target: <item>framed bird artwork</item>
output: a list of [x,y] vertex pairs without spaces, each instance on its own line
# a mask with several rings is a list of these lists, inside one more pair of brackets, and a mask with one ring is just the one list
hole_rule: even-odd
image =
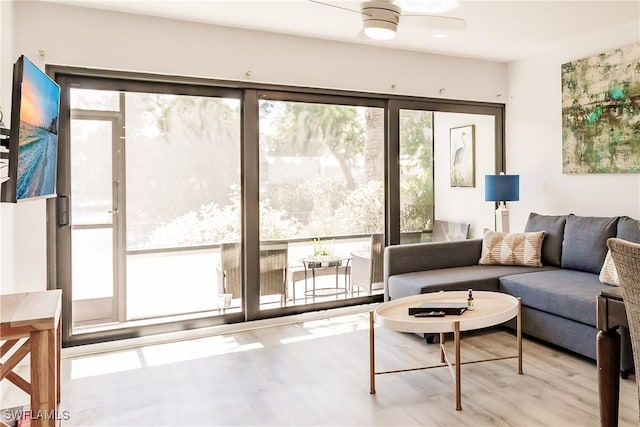
[[475,125],[467,125],[467,126],[452,128],[450,130],[450,187],[475,187]]

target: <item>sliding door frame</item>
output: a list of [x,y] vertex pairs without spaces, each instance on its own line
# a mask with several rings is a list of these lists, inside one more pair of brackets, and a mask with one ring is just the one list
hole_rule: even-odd
[[[343,300],[265,310],[259,308],[260,287],[259,254],[260,237],[259,228],[259,114],[258,102],[261,96],[276,99],[309,102],[340,102],[350,105],[381,106],[384,110],[384,156],[385,237],[387,246],[400,243],[399,148],[400,131],[398,122],[400,109],[415,109],[442,112],[491,115],[495,117],[495,156],[496,173],[505,170],[504,124],[505,104],[452,100],[303,87],[298,87],[223,80],[48,65],[45,71],[63,87],[61,102],[59,160],[57,191],[59,198],[47,201],[47,254],[48,288],[63,290],[63,344],[67,346],[129,338],[152,334],[296,314],[311,311],[382,301],[382,295],[366,296]],[[61,268],[60,259],[66,257],[71,248],[70,233],[64,230],[70,226],[64,220],[70,195],[69,154],[69,90],[73,83],[97,85],[99,89],[200,96],[230,97],[241,100],[241,225],[244,290],[242,312],[119,329],[100,333],[72,334],[71,277],[66,268]]]

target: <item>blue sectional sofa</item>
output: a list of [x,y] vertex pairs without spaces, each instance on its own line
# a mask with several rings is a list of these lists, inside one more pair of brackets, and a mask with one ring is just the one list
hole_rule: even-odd
[[[523,310],[523,333],[596,360],[596,298],[601,290],[610,286],[599,281],[599,274],[607,253],[606,240],[612,236],[640,243],[640,230],[638,221],[628,217],[584,217],[572,215],[552,216],[531,213],[524,231],[528,232],[545,230],[541,248],[542,267],[529,267],[509,265],[478,265],[482,252],[482,239],[436,243],[426,243],[386,247],[384,255],[384,272],[385,300],[423,293],[445,290],[464,290],[468,289],[504,292],[522,298]],[[623,346],[622,370],[629,371],[633,366],[628,331],[621,331]]]

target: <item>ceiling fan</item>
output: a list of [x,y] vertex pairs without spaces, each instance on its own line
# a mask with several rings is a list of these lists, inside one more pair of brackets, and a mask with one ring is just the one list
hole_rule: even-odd
[[363,20],[363,30],[366,37],[378,40],[390,40],[394,38],[399,25],[426,27],[445,30],[464,31],[467,23],[461,18],[437,15],[454,9],[459,6],[458,0],[372,0],[362,1],[360,11],[335,4],[317,0],[309,0],[310,2],[360,14]]

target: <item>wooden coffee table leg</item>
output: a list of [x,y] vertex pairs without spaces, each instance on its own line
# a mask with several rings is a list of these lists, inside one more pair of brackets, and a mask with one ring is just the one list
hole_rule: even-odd
[[375,385],[375,366],[374,343],[374,312],[370,310],[369,317],[369,332],[370,354],[370,394],[376,394]]
[[445,363],[446,362],[445,357],[444,345],[445,343],[445,335],[444,333],[440,333],[440,361],[441,363]]
[[522,302],[520,297],[517,298],[518,302],[517,323],[517,342],[518,364],[518,374],[523,374],[522,351]]
[[458,320],[454,324],[454,334],[455,356],[455,375],[456,397],[456,410],[461,410],[461,371],[460,348],[460,324]]

